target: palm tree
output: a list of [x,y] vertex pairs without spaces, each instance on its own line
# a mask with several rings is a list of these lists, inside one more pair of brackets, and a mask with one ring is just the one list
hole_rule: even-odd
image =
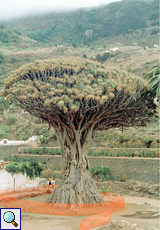
[[157,98],[157,101],[159,101],[159,95],[160,79],[160,68],[159,66],[155,66],[153,67],[152,68],[152,69],[145,77],[148,81],[151,87],[151,92],[153,96]]
[[3,116],[4,113],[4,110],[9,108],[9,103],[10,102],[6,101],[5,97],[0,97],[0,112]]

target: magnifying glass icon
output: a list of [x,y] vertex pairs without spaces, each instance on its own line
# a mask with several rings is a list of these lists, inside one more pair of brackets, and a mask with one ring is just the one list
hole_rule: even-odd
[[3,217],[4,221],[8,223],[12,223],[16,228],[18,225],[15,221],[15,216],[13,212],[9,211],[8,211],[4,213]]

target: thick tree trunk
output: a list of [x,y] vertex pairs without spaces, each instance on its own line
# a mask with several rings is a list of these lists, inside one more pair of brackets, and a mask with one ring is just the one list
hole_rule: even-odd
[[102,203],[103,201],[102,197],[101,197],[95,184],[91,177],[89,170],[89,164],[87,154],[86,155],[88,145],[92,135],[92,128],[84,138],[85,140],[82,146],[80,139],[81,136],[77,133],[75,138],[74,136],[74,141],[69,138],[67,132],[64,132],[60,139],[62,152],[62,158],[63,176],[61,184],[55,189],[49,201],[54,203],[73,204],[77,204]]
[[74,204],[93,203],[99,203],[103,202],[103,200],[100,195],[93,180],[92,179],[88,170],[84,170],[81,168],[77,168],[75,169],[72,165],[71,168],[70,173],[67,179],[63,179],[61,184],[55,189],[50,199],[50,202],[57,203],[70,204]]

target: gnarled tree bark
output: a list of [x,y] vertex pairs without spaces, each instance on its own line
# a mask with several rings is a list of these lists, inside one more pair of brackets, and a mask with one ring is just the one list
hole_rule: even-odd
[[87,154],[87,150],[93,133],[93,125],[84,133],[79,132],[81,131],[73,130],[72,136],[65,130],[61,133],[56,129],[57,135],[61,144],[62,160],[62,170],[63,176],[61,184],[55,189],[49,201],[55,203],[71,204],[96,203],[102,203],[103,200],[99,193],[94,181],[91,177],[89,169],[89,163]]

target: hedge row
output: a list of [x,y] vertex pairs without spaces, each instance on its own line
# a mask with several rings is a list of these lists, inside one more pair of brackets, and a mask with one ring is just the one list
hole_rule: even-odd
[[[104,150],[99,151],[97,150],[89,149],[88,154],[89,156],[93,156],[97,157],[101,156],[114,157],[137,157],[152,158],[159,157],[159,151],[157,150],[153,150],[149,149],[145,150],[140,150],[126,149],[128,150],[123,149],[117,150],[118,149]],[[19,154],[34,154],[41,155],[45,154],[50,155],[61,155],[61,151],[60,148],[50,148],[44,147],[42,148],[38,148],[32,149],[34,148],[25,149],[19,152]]]

